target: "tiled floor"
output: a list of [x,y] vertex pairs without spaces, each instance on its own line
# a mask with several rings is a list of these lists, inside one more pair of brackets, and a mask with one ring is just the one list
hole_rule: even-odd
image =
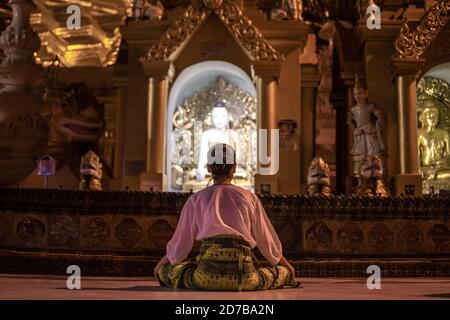
[[190,300],[227,299],[256,299],[261,300],[284,299],[304,300],[317,299],[450,299],[450,278],[388,278],[382,279],[380,290],[368,290],[366,284],[366,279],[360,278],[302,278],[303,289],[288,289],[254,292],[206,292],[161,288],[153,278],[97,277],[85,277],[81,279],[81,290],[68,290],[66,286],[67,277],[54,276],[12,275],[0,274],[0,299],[151,299],[185,299]]

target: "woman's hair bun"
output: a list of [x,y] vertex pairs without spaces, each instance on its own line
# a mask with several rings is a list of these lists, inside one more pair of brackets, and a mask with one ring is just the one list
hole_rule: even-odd
[[221,143],[222,144],[217,144],[211,147],[208,153],[207,163],[212,174],[213,179],[220,177],[229,177],[232,175],[231,170],[236,163],[236,153],[234,149],[230,145]]

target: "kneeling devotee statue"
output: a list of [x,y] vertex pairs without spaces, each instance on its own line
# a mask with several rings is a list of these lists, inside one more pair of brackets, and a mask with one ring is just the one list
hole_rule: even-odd
[[86,190],[84,191],[92,190],[101,191],[102,189],[101,178],[102,180],[102,165],[99,157],[94,152],[90,150],[82,157],[80,167],[80,173],[81,179],[80,186],[80,190]]
[[439,121],[439,110],[434,100],[428,99],[423,101],[419,107],[421,113],[419,117],[422,127],[418,131],[418,149],[420,164],[420,169],[424,182],[424,191],[428,190],[432,187],[439,187],[433,182],[443,181],[450,182],[450,140],[448,131],[438,127]]
[[359,179],[360,183],[354,191],[355,194],[359,196],[389,196],[389,191],[383,181],[383,170],[381,161],[379,157],[377,155],[366,157],[361,164],[359,170]]
[[353,147],[351,151],[354,165],[353,170],[353,174],[358,180],[358,187],[362,187],[364,183],[363,178],[360,173],[360,169],[363,163],[367,158],[376,156],[380,159],[384,174],[386,174],[386,148],[382,138],[384,124],[384,120],[381,111],[377,109],[375,105],[367,103],[368,92],[367,87],[356,78],[353,92],[356,104],[348,113],[348,123],[353,127]]
[[328,164],[320,156],[316,156],[312,161],[309,167],[308,172],[307,180],[308,188],[308,195],[315,195],[330,196],[332,193],[331,189],[330,176],[330,172]]

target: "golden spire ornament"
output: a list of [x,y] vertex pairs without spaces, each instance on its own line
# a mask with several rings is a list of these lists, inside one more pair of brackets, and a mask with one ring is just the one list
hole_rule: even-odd
[[222,6],[223,1],[221,0],[203,0],[203,4],[209,9],[215,10]]

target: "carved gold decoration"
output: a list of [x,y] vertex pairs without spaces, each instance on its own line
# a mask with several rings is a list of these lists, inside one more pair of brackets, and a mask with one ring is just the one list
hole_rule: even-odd
[[148,61],[165,61],[169,60],[171,55],[191,36],[208,16],[213,13],[220,19],[236,39],[244,48],[253,60],[281,60],[285,58],[279,53],[266,41],[261,33],[243,13],[239,6],[230,0],[196,0],[187,9],[183,18],[175,22],[163,36],[159,42],[150,48],[145,59]]
[[[32,28],[38,33],[42,43],[41,49],[37,52],[36,59],[38,63],[48,66],[56,55],[64,66],[105,66],[114,64],[119,50],[121,39],[119,28],[129,12],[130,6],[130,0],[111,0],[107,1],[99,0],[83,1],[61,0],[33,0],[39,10],[32,14],[31,21]],[[81,28],[72,30],[67,28],[67,19],[72,15],[66,13],[67,7],[74,4],[78,5],[81,10]]]
[[450,84],[441,79],[436,78],[432,77],[423,77],[419,82],[417,86],[417,101],[419,105],[421,102],[430,98],[436,100],[438,103],[440,114],[439,120],[440,126],[450,131]]
[[396,56],[399,58],[420,59],[425,51],[444,25],[448,22],[448,18],[450,10],[450,0],[439,0],[434,4],[421,20],[415,30],[410,31],[406,20],[402,27],[400,35],[395,42]]
[[258,29],[252,25],[252,21],[245,16],[240,8],[234,3],[229,0],[227,0],[227,3],[218,10],[215,11],[221,20],[229,29],[236,38],[245,48],[255,60],[278,60],[283,59],[282,55],[275,50],[264,38]]
[[209,13],[208,10],[202,10],[200,6],[193,4],[187,8],[183,18],[175,22],[163,36],[160,41],[149,49],[146,60],[151,61],[163,61],[168,59],[185,40],[189,38],[205,19]]

